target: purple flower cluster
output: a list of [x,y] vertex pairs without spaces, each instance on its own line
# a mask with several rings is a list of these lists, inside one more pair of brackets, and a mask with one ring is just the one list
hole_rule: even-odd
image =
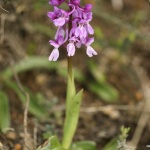
[[[49,4],[54,6],[54,11],[52,12],[48,12],[47,14],[48,16],[52,21],[55,26],[58,27],[54,40],[50,40],[50,45],[54,46],[54,48],[52,52],[49,57],[49,61],[55,61],[57,60],[59,56],[59,52],[58,48],[64,44],[65,45],[66,41],[68,41],[67,44],[66,49],[67,47],[67,52],[68,56],[72,56],[75,54],[76,48],[80,48],[82,46],[80,45],[85,45],[87,47],[86,50],[86,54],[90,57],[94,56],[92,55],[97,55],[97,53],[91,46],[91,45],[94,41],[94,38],[92,37],[88,37],[88,35],[92,35],[94,34],[94,30],[93,29],[89,23],[92,19],[92,14],[91,10],[92,8],[92,4],[88,4],[83,7],[80,6],[80,0],[68,0],[70,1],[62,0],[50,0],[49,3]],[[58,6],[64,2],[65,2],[69,8],[67,11],[64,10],[57,7]]]

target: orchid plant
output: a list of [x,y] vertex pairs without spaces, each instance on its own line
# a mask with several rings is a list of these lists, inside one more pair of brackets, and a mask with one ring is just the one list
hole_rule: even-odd
[[[79,117],[80,105],[82,100],[82,96],[83,90],[81,89],[77,94],[75,88],[74,81],[74,77],[72,61],[72,56],[74,56],[76,51],[76,48],[80,48],[83,44],[86,48],[86,54],[90,57],[91,57],[98,54],[97,53],[90,45],[94,42],[94,38],[88,35],[93,35],[94,31],[91,25],[90,26],[90,22],[92,19],[92,14],[91,10],[92,8],[92,4],[86,4],[84,7],[80,6],[80,0],[50,0],[48,3],[54,7],[54,11],[52,12],[48,12],[47,15],[53,23],[57,28],[56,34],[54,38],[54,40],[50,40],[49,42],[54,48],[49,57],[49,61],[57,61],[59,57],[59,50],[61,46],[67,47],[66,48],[67,52],[68,68],[68,81],[67,85],[66,106],[66,115],[64,125],[62,143],[60,144],[57,137],[56,136],[50,137],[49,141],[49,145],[47,145],[47,149],[52,150],[56,148],[58,150],[70,150],[70,149],[75,132],[77,127]],[[66,3],[67,7],[68,5],[68,10],[64,10],[58,7],[63,3]],[[38,150],[42,150],[42,147],[39,147]]]

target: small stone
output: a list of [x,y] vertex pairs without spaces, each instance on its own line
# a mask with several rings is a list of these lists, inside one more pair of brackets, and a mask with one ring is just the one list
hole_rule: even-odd
[[17,134],[13,131],[8,131],[6,134],[6,136],[8,139],[15,140],[17,138]]
[[15,143],[14,150],[21,150],[22,148],[21,144],[17,143],[16,145]]

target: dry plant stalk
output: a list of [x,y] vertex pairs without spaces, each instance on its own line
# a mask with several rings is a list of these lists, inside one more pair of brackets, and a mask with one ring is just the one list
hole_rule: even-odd
[[0,3],[0,8],[4,11],[8,13],[9,13],[9,11],[3,8],[1,4]]
[[1,14],[1,20],[0,18],[1,22],[0,33],[1,36],[0,39],[0,43],[2,46],[4,39],[4,29],[5,19],[5,15]]
[[14,77],[18,86],[20,90],[23,94],[24,96],[25,94],[26,100],[24,114],[23,124],[24,128],[24,148],[22,149],[26,150],[30,150],[30,147],[33,147],[32,140],[30,134],[28,132],[28,115],[29,105],[30,99],[29,95],[25,90],[22,85],[20,80],[17,74],[13,68],[13,63],[11,60],[11,68],[14,75]]
[[133,60],[133,66],[137,74],[141,84],[141,86],[143,93],[145,101],[145,104],[143,108],[144,111],[142,112],[137,124],[137,126],[131,141],[130,144],[134,146],[135,148],[136,149],[141,137],[145,127],[148,122],[150,114],[150,82],[147,76],[145,71],[144,70],[140,65],[140,59],[137,58]]

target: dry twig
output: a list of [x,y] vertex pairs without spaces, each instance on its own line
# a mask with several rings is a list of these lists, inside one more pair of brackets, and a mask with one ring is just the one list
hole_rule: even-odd
[[36,119],[34,122],[34,133],[33,137],[34,141],[33,140],[34,144],[34,149],[36,149],[37,145],[37,133],[38,129],[37,131],[38,126],[37,128],[38,125]]
[[141,86],[143,93],[145,101],[145,104],[143,110],[144,110],[149,113],[142,112],[137,124],[137,126],[132,139],[130,143],[130,144],[134,146],[135,148],[136,149],[143,132],[144,129],[149,119],[150,111],[150,83],[148,78],[143,68],[139,66],[140,62],[139,59],[134,59],[133,62],[133,66],[137,74],[141,84]]
[[28,149],[29,150],[28,137],[29,137],[28,132],[27,125],[28,127],[28,115],[29,103],[30,99],[29,95],[25,90],[22,85],[20,80],[17,74],[13,68],[13,63],[11,60],[11,68],[14,75],[14,77],[21,92],[25,95],[26,99],[26,101],[24,113],[24,118],[23,122],[24,128],[24,142],[25,148],[23,149]]
[[8,13],[10,12],[8,11],[2,7],[2,5],[0,3],[0,8],[4,11]]
[[[127,111],[133,111],[142,112],[140,111],[147,113],[149,113],[149,109],[148,111],[146,110],[142,110],[143,106],[142,104],[140,107],[135,106],[119,105],[107,105],[105,106],[97,106],[93,107],[95,106],[91,107],[81,107],[80,111],[83,113],[93,113],[102,112],[110,108],[110,109],[114,110]],[[53,112],[58,111],[64,111],[65,109],[65,105],[60,105],[62,106],[54,106],[51,111]]]
[[1,20],[0,18],[1,22],[0,33],[1,37],[0,39],[0,43],[2,46],[4,39],[4,29],[5,19],[5,15],[1,14]]

